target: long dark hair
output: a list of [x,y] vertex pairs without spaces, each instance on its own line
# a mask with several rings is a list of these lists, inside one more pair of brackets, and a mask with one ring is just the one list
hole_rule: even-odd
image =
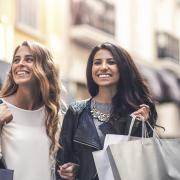
[[112,106],[113,106],[111,114],[110,120],[112,123],[117,120],[121,117],[126,116],[134,111],[138,109],[140,104],[146,104],[150,106],[150,120],[152,125],[155,125],[155,122],[157,118],[157,114],[153,100],[153,99],[147,85],[146,84],[144,80],[128,52],[126,50],[111,43],[103,43],[93,48],[90,54],[88,59],[86,71],[87,83],[88,90],[91,96],[93,97],[97,95],[99,90],[98,86],[94,81],[92,77],[92,70],[93,60],[96,53],[101,49],[105,49],[111,52],[113,56],[117,63],[118,68],[120,73],[120,78],[117,85],[117,92],[113,98],[112,101]]

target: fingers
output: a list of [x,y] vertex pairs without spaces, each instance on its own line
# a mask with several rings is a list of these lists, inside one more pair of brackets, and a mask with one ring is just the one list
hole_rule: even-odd
[[149,115],[150,109],[149,111],[149,106],[145,104],[141,104],[140,107],[141,108],[131,114],[136,116],[138,120],[143,120],[147,121],[149,119]]
[[6,124],[6,123],[10,122],[13,118],[11,111],[9,110],[7,105],[4,103],[2,104],[0,104],[0,125]]
[[72,173],[66,173],[60,170],[58,170],[58,172],[61,177],[61,178],[69,180],[75,180],[75,175]]
[[59,175],[64,179],[73,180],[75,179],[75,174],[73,172],[69,172],[64,170],[60,167],[60,169],[58,171]]
[[68,162],[70,163],[66,163],[61,166],[62,169],[66,169],[66,171],[76,173],[79,167],[79,165],[74,163]]
[[59,172],[59,174],[63,179],[74,180],[76,176],[79,165],[72,163],[66,163],[61,166],[59,166],[58,174]]
[[72,163],[68,162],[70,163],[66,163],[61,166],[63,169],[67,169],[68,167],[69,170],[73,169],[73,163]]
[[141,104],[140,107],[145,107],[149,109],[149,106],[145,104]]

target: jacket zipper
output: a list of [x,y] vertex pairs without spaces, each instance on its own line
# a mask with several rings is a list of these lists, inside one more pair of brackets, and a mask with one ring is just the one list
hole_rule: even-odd
[[87,144],[88,143],[81,142],[77,140],[72,140],[75,142],[86,146],[94,148],[98,150],[101,150],[95,146]]

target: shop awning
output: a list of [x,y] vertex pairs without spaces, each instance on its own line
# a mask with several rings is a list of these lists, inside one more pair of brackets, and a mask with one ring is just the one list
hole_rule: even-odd
[[176,74],[171,71],[167,69],[162,69],[158,70],[152,67],[147,66],[143,65],[138,66],[140,67],[139,69],[143,75],[149,86],[156,100],[160,103],[169,102],[173,102],[179,104],[180,104],[180,85],[178,76],[176,76]]
[[178,78],[179,79],[173,72],[168,70],[169,69],[165,69],[158,71],[158,72],[160,76],[160,80],[164,85],[164,86],[163,90],[165,95],[164,99],[169,102],[170,101],[174,102],[180,105],[180,86],[179,82]]

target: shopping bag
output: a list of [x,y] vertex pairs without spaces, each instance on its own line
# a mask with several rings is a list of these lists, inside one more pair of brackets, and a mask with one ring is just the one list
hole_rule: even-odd
[[14,171],[9,169],[8,170],[4,159],[1,153],[1,146],[0,148],[0,158],[1,156],[0,161],[0,180],[13,180],[13,175]]
[[106,150],[103,149],[103,150],[93,152],[93,156],[96,168],[98,174],[99,180],[115,180],[114,177],[111,167],[108,157]]
[[0,180],[13,180],[13,176],[14,172],[13,170],[7,169],[6,164],[3,157],[1,157],[0,162]]
[[99,180],[117,180],[116,176],[113,172],[108,156],[106,149],[107,149],[108,145],[113,144],[117,144],[123,141],[133,140],[139,138],[137,137],[130,137],[130,136],[135,119],[135,117],[133,117],[131,123],[128,135],[123,135],[111,134],[107,134],[105,138],[103,150],[93,152],[93,156],[96,168],[98,174]]
[[111,164],[110,164],[106,149],[107,149],[108,145],[112,144],[116,144],[122,141],[126,141],[128,140],[128,136],[123,135],[107,134],[105,138],[104,146],[103,150],[101,150],[93,152],[93,156],[96,168],[98,174],[99,180],[115,180],[112,171]]
[[13,175],[14,171],[13,170],[5,169],[0,169],[0,180],[13,180]]
[[114,177],[116,177],[115,180],[173,180],[180,180],[180,138],[176,139],[160,139],[155,132],[155,136],[152,138],[143,138],[138,140],[132,141],[124,141],[117,144],[109,145],[107,149],[108,158],[111,165]]

